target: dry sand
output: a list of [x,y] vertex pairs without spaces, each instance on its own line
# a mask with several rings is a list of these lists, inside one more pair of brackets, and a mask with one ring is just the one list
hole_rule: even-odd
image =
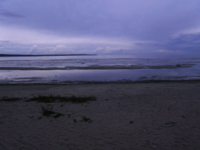
[[[0,99],[4,96],[13,97],[28,98],[39,95],[54,95],[69,96],[73,95],[80,96],[95,96],[98,100],[81,104],[77,104],[56,102],[51,104],[54,110],[66,115],[58,118],[48,117],[42,116],[41,111],[41,105],[48,105],[43,103],[31,102],[25,102],[22,100],[14,102],[0,101],[0,150],[15,150],[19,149],[28,150],[65,150],[79,150],[113,150],[133,150],[153,149],[166,150],[200,150],[200,82],[166,82],[164,83],[147,83],[105,84],[90,84],[68,85],[0,85]],[[82,122],[81,116],[89,117],[94,122]]]

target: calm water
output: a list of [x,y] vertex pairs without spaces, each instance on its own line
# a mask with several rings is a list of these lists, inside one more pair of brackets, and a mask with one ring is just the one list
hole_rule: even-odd
[[153,59],[135,58],[131,56],[101,56],[71,56],[29,57],[0,57],[0,84],[19,83],[63,83],[87,81],[91,82],[93,81],[102,82],[117,81],[122,82],[135,81],[158,80],[200,80],[200,58],[168,59]]

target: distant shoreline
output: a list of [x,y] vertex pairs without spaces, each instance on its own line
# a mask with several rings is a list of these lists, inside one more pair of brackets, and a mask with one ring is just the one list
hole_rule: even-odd
[[0,57],[33,57],[48,56],[94,56],[97,54],[45,54],[39,55],[41,54],[36,55],[26,54],[0,54]]

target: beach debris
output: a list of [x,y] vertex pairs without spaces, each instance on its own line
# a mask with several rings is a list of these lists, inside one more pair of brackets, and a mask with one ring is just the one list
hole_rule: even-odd
[[58,113],[57,112],[54,116],[54,118],[57,118],[61,116],[64,116],[64,114]]
[[1,101],[13,102],[21,100],[21,98],[15,97],[10,98],[10,97],[5,96],[1,98]]
[[85,116],[82,116],[82,121],[80,122],[89,122],[89,123],[93,122],[93,120]]
[[57,112],[53,111],[53,106],[50,105],[44,106],[41,105],[42,112],[41,112],[43,116],[44,116],[48,117],[54,115],[54,116],[52,117],[57,118],[61,116],[64,116],[64,114]]
[[38,117],[38,120],[42,119],[42,117]]
[[74,123],[79,122],[86,122],[90,123],[94,121],[88,117],[84,116],[79,116],[81,117],[78,117],[72,121],[76,122]]
[[30,99],[26,101],[28,102],[33,101],[47,103],[60,102],[64,102],[79,103],[83,103],[89,101],[95,101],[96,99],[96,97],[92,96],[74,96],[74,95],[70,97],[58,96],[60,95],[56,96],[52,95],[46,96],[38,95],[40,96],[30,98]]
[[68,118],[72,117],[71,116],[71,114],[67,114]]
[[165,126],[170,127],[177,125],[176,124],[176,122],[170,121],[172,122],[167,122],[166,121]]
[[187,118],[183,115],[181,117],[183,118]]

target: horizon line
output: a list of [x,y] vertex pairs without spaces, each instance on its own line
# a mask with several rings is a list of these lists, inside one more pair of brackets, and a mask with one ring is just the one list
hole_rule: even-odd
[[24,57],[29,56],[29,57],[34,56],[32,57],[37,56],[84,56],[93,55],[93,56],[98,54],[0,54],[0,57],[15,57],[20,56]]

